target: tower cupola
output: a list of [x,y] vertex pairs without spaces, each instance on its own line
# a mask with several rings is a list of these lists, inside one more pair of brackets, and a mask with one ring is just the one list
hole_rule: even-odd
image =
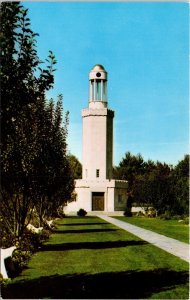
[[96,64],[92,69],[89,74],[89,107],[94,108],[108,107],[107,106],[107,73],[103,66],[99,64]]

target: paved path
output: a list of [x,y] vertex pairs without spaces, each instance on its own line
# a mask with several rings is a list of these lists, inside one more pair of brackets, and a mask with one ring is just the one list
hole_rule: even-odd
[[131,233],[148,242],[184,260],[188,262],[189,262],[189,245],[183,242],[181,242],[172,238],[167,237],[163,235],[153,232],[149,230],[143,229],[137,226],[133,225],[130,224],[104,215],[98,214],[97,216],[102,219],[119,227]]

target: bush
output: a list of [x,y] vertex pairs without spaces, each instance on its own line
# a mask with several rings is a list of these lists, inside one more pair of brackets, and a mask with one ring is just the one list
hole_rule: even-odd
[[180,216],[182,217],[177,221],[180,222],[185,225],[189,225],[189,217],[184,216]]
[[4,233],[2,229],[2,234],[0,232],[0,248],[8,248],[14,245],[15,245],[15,237],[12,235],[6,232],[5,231]]
[[168,211],[164,212],[166,213],[160,215],[159,217],[161,218],[159,219],[170,220],[172,219],[171,213]]
[[126,208],[124,214],[124,216],[128,217],[132,217],[132,213],[130,208]]
[[18,240],[18,249],[23,250],[21,251],[26,251],[35,252],[41,244],[43,239],[41,238],[42,234],[33,233],[33,232],[26,230],[21,238],[21,239]]
[[14,277],[18,275],[23,269],[27,267],[28,262],[31,257],[32,254],[31,251],[27,250],[26,251],[18,249],[16,249],[13,254],[12,256],[12,260],[14,265],[15,271],[16,272],[9,277]]
[[41,247],[42,243],[48,239],[49,237],[50,232],[47,230],[43,229],[42,233],[39,234],[30,232],[31,231],[26,230],[23,235],[21,239],[19,239],[16,243],[17,249],[13,252],[12,259],[14,265],[13,272],[10,273],[10,277],[14,277],[18,275],[23,269],[27,267],[28,262],[34,252],[35,252]]
[[179,215],[176,215],[172,216],[172,219],[175,220],[181,220],[182,218],[183,217]]
[[78,210],[80,211],[77,212],[77,215],[82,217],[86,216],[87,212],[83,209],[82,208]]
[[185,225],[189,225],[189,217],[188,217],[184,219],[184,223]]

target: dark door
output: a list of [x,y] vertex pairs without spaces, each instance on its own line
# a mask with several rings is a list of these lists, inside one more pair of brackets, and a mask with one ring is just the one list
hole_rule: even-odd
[[92,195],[92,210],[95,211],[104,211],[104,193],[102,192],[93,192]]

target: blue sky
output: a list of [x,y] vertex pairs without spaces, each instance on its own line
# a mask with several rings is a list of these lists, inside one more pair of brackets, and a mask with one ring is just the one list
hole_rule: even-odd
[[47,98],[52,97],[56,100],[58,94],[63,94],[64,100],[64,109],[70,111],[70,119],[68,143],[69,151],[81,160],[82,154],[82,130],[81,109],[88,107],[88,73],[95,64],[102,64],[108,72],[108,106],[115,111],[114,128],[114,165],[118,164],[128,150],[133,154],[141,153],[145,160],[151,159],[176,165],[188,151],[188,122],[189,118],[188,99],[188,71],[189,67],[188,30],[189,13],[188,3],[124,2],[23,2],[24,6],[29,8],[29,16],[31,20],[31,28],[40,35],[37,39],[37,48],[39,57],[43,60],[47,57],[49,49],[53,51],[58,62],[55,74],[55,82],[54,89],[47,93]]

